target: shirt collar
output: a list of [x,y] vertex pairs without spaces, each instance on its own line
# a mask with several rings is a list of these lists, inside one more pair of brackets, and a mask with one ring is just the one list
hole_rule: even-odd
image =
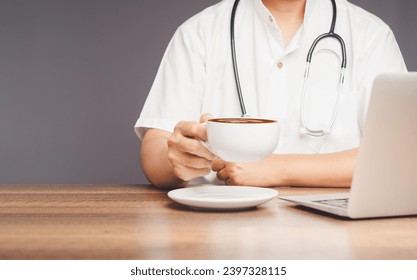
[[[255,8],[262,20],[269,24],[277,26],[276,25],[275,20],[270,12],[263,3],[262,0],[256,0]],[[315,0],[306,0],[306,5],[304,17],[304,22],[306,22],[309,17],[310,17]]]
[[[303,23],[300,29],[294,37],[292,41],[287,48],[287,52],[293,50],[299,47],[301,43],[304,38],[303,33],[304,35],[304,27],[310,18],[312,13],[315,0],[306,0],[306,4]],[[255,9],[261,20],[270,28],[276,30],[281,36],[281,31],[278,26],[274,18],[271,13],[266,7],[261,0],[255,0]]]

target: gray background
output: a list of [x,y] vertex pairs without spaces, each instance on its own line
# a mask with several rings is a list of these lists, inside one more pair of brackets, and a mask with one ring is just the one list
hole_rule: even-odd
[[[167,0],[163,1],[147,0],[0,0],[0,183],[146,183],[138,161],[139,142],[132,128],[140,112],[167,44],[177,26],[194,14],[218,0]],[[353,2],[376,14],[390,25],[396,36],[409,70],[417,70],[417,17],[417,0],[354,0]]]

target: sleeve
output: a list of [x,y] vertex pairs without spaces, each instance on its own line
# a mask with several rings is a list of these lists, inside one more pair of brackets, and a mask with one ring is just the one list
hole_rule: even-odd
[[196,31],[188,30],[186,32],[180,27],[176,32],[170,42],[164,55],[155,79],[138,120],[135,125],[135,131],[139,138],[142,139],[147,128],[155,128],[167,131],[172,132],[176,124],[182,120],[194,120],[198,121],[200,116],[206,77],[205,72],[204,47],[202,36]]
[[373,28],[369,28],[362,39],[364,43],[363,47],[364,51],[361,58],[361,62],[356,70],[357,72],[358,87],[359,99],[358,97],[359,105],[358,115],[360,129],[363,130],[364,125],[371,94],[374,80],[379,75],[383,73],[396,72],[406,72],[407,69],[400,50],[393,33],[387,25],[382,23],[382,29],[381,26],[377,29]]

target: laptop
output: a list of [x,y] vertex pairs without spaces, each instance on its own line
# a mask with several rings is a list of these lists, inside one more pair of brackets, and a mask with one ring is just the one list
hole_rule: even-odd
[[357,160],[350,192],[345,194],[308,195],[300,196],[283,196],[278,198],[322,211],[353,219],[362,218],[385,217],[411,215],[417,215],[417,72],[411,73],[385,74],[380,76],[375,79]]

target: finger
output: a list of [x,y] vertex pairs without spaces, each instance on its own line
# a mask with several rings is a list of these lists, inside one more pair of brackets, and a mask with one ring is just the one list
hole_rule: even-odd
[[226,167],[226,162],[221,159],[222,158],[217,157],[212,161],[211,168],[212,170],[216,172]]
[[169,160],[174,164],[180,164],[187,167],[200,169],[207,168],[211,168],[212,161],[208,160],[205,158],[197,156],[187,153],[180,152],[179,150],[171,149],[168,155]]
[[174,175],[184,181],[189,181],[195,178],[207,175],[211,172],[210,168],[194,168],[185,166],[180,164],[176,164],[173,168]]
[[205,113],[201,115],[200,118],[200,123],[204,123],[208,120],[213,118],[213,115],[209,113]]
[[199,140],[194,139],[181,136],[178,140],[176,140],[175,144],[170,144],[171,146],[175,146],[174,151],[176,149],[182,152],[186,153],[203,158],[207,160],[212,161],[216,156],[212,153],[205,147],[201,144]]
[[229,177],[229,175],[226,168],[223,168],[225,169],[220,169],[222,170],[218,171],[216,175],[218,179],[222,181],[226,181]]
[[175,128],[175,129],[180,131],[180,133],[184,136],[192,138],[197,138],[202,140],[205,141],[207,140],[206,126],[204,124],[195,122],[179,122]]

